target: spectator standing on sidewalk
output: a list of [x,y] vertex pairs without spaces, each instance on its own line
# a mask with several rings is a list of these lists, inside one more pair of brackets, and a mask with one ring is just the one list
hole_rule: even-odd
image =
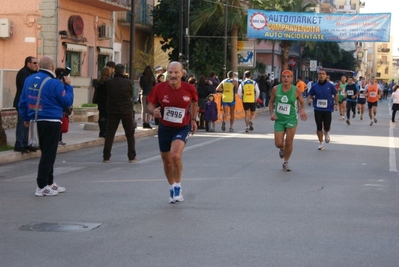
[[214,103],[214,95],[212,94],[210,94],[207,99],[208,99],[205,104],[205,120],[208,125],[208,128],[210,132],[215,132],[215,122],[216,122],[218,118],[218,114],[217,105],[215,101]]
[[53,196],[65,191],[65,188],[57,185],[54,181],[54,163],[56,158],[61,126],[61,121],[64,109],[72,106],[74,97],[73,88],[70,84],[71,82],[69,76],[64,77],[64,81],[62,82],[54,77],[54,60],[48,56],[43,56],[40,60],[40,71],[36,74],[30,76],[26,79],[18,106],[21,112],[23,118],[25,127],[29,127],[30,120],[35,119],[36,103],[38,96],[38,89],[46,78],[49,77],[42,88],[37,123],[40,149],[41,153],[38,170],[37,179],[37,187],[35,193],[36,196]]
[[198,105],[198,96],[195,88],[193,85],[181,81],[183,67],[180,62],[172,61],[167,68],[168,81],[163,83],[158,83],[153,89],[148,98],[149,104],[149,111],[154,117],[159,119],[158,136],[159,146],[165,174],[169,184],[169,203],[180,202],[184,200],[182,193],[181,181],[182,171],[182,153],[186,143],[190,130],[193,135],[197,131],[196,116]]
[[99,125],[99,137],[101,137],[105,138],[107,133],[106,130],[108,122],[108,115],[106,109],[108,98],[108,90],[107,90],[105,82],[111,78],[111,69],[108,67],[104,67],[101,71],[101,73],[96,86],[96,94],[97,98],[96,100],[97,104],[97,108],[99,112],[98,127]]
[[156,84],[156,80],[150,66],[146,66],[140,78],[139,82],[141,90],[141,100],[140,98],[142,108],[141,113],[142,127],[152,129],[151,125],[150,124],[151,118],[151,114],[148,113],[148,105],[147,100],[148,96],[155,85]]
[[391,120],[394,124],[395,122],[395,116],[398,109],[399,111],[399,91],[398,89],[399,85],[395,85],[393,88],[393,91],[391,95],[392,103],[393,101],[392,108],[392,113]]
[[106,63],[106,67],[109,67],[111,71],[111,78],[113,77],[115,73],[115,69],[116,65],[115,62],[111,61],[109,61]]
[[207,81],[205,76],[201,75],[198,82],[196,87],[198,98],[198,108],[199,122],[198,129],[208,129],[205,118],[204,114],[205,110],[205,104],[207,100],[208,95],[212,93],[213,93],[213,91],[212,87]]
[[260,94],[262,101],[263,108],[266,108],[268,104],[270,92],[270,86],[268,76],[267,78],[266,74],[261,74],[259,78],[255,81],[257,81],[260,92]]
[[127,155],[130,163],[136,162],[135,138],[134,136],[135,130],[133,118],[133,103],[132,99],[133,95],[132,87],[132,83],[130,79],[125,78],[125,68],[123,64],[117,64],[115,67],[115,76],[105,82],[108,93],[107,111],[108,117],[107,134],[105,140],[103,152],[103,162],[108,163],[111,156],[111,151],[115,134],[121,120],[124,129],[128,147],[128,151]]
[[23,68],[18,71],[16,78],[16,93],[13,104],[13,107],[15,107],[18,114],[17,120],[16,131],[16,141],[14,147],[14,151],[24,153],[28,153],[31,151],[35,151],[37,150],[28,146],[28,128],[24,126],[24,121],[20,114],[19,110],[18,105],[24,84],[26,78],[38,71],[39,67],[37,57],[30,56],[25,59],[25,64]]

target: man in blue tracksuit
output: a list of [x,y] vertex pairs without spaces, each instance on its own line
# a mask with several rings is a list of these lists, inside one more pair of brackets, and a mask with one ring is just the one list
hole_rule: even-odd
[[42,82],[48,77],[50,78],[45,83],[42,89],[39,106],[37,125],[38,127],[39,143],[41,151],[41,156],[38,168],[37,181],[36,196],[53,196],[65,191],[65,188],[57,185],[54,181],[53,172],[53,168],[57,152],[59,138],[60,134],[61,122],[64,108],[72,106],[74,97],[73,88],[70,84],[70,78],[67,76],[57,80],[52,72],[55,70],[54,61],[50,56],[45,56],[40,59],[40,71],[37,73],[28,77],[25,81],[18,107],[26,127],[29,127],[30,121],[34,119],[35,115],[36,103],[38,95]]
[[338,94],[336,89],[334,85],[327,81],[326,76],[326,72],[324,69],[320,69],[318,73],[318,82],[313,84],[309,92],[308,103],[313,103],[315,120],[317,128],[317,135],[320,143],[317,150],[324,150],[323,131],[325,136],[325,142],[328,143],[330,142],[330,138],[329,133],[331,127],[332,115],[333,111],[338,109]]

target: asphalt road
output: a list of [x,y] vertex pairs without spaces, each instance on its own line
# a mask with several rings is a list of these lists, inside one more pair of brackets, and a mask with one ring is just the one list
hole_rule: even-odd
[[222,133],[218,124],[216,133],[201,132],[189,138],[183,157],[184,168],[182,185],[185,202],[168,205],[168,186],[163,173],[156,136],[137,139],[138,163],[128,164],[126,142],[115,143],[110,164],[102,163],[102,146],[58,154],[55,166],[57,183],[67,188],[66,192],[55,197],[34,197],[38,158],[0,166],[0,266],[100,266],[235,266],[320,267],[399,266],[399,185],[396,156],[399,132],[397,127],[389,122],[389,103],[385,101],[380,103],[378,123],[370,127],[368,118],[360,122],[358,115],[348,126],[334,114],[330,143],[323,152],[318,150],[312,109],[308,108],[309,120],[299,124],[290,163],[292,173],[281,171],[282,162],[273,141],[273,126],[268,113],[259,114],[254,123],[255,131],[245,134],[243,120],[236,122],[235,133]]

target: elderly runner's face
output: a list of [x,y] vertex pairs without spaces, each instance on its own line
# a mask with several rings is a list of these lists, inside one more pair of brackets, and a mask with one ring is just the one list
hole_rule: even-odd
[[181,83],[182,73],[182,68],[181,64],[177,63],[170,63],[170,65],[168,67],[168,79],[169,83],[172,87],[177,85]]

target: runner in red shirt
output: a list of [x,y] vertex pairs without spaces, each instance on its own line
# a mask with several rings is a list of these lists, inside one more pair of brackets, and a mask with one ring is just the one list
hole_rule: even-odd
[[150,114],[159,119],[158,134],[159,147],[164,167],[165,174],[170,186],[170,195],[169,199],[170,203],[180,202],[184,200],[181,187],[182,163],[181,157],[190,131],[193,135],[197,131],[196,117],[198,106],[198,96],[195,87],[192,85],[181,81],[183,67],[181,63],[177,62],[170,62],[167,68],[167,82],[158,83],[153,89],[148,97],[148,109]]

